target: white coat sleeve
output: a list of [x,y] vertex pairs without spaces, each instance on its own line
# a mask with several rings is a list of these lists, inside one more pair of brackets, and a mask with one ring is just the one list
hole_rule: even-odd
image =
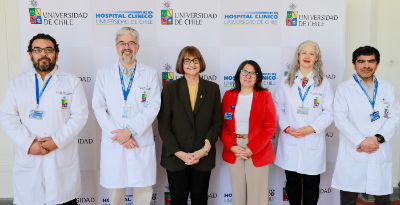
[[99,124],[103,132],[103,133],[107,133],[107,138],[108,136],[110,139],[116,135],[110,133],[118,129],[114,122],[113,118],[109,115],[107,102],[105,97],[105,93],[104,82],[102,82],[102,77],[100,71],[98,71],[97,74],[93,93],[92,104],[92,108],[94,109],[94,113]]
[[288,127],[289,125],[290,127],[289,121],[287,118],[285,111],[285,105],[286,101],[285,96],[284,86],[288,86],[284,81],[285,77],[281,82],[279,87],[276,93],[275,102],[276,112],[278,123],[279,126],[282,131]]
[[355,125],[350,121],[348,117],[349,113],[349,108],[348,103],[346,99],[345,92],[345,87],[343,84],[338,86],[335,94],[333,110],[334,110],[334,119],[335,125],[344,136],[356,147],[361,144],[361,143],[365,138]]
[[78,135],[85,125],[87,121],[88,117],[88,108],[87,99],[81,82],[79,78],[75,78],[74,81],[75,88],[74,89],[70,106],[70,117],[65,124],[62,125],[55,133],[51,133],[51,137],[60,150],[66,147],[71,143],[77,139]]
[[324,95],[325,95],[322,104],[321,103],[322,108],[322,112],[318,117],[314,119],[314,121],[310,123],[310,126],[315,130],[316,134],[319,134],[325,130],[333,121],[333,103],[334,97],[332,89],[330,83],[327,79],[324,79],[326,84],[326,87]]
[[[389,113],[388,118],[384,123],[382,127],[377,133],[377,134],[381,134],[385,139],[385,141],[389,141],[399,127],[400,123],[400,105],[396,97],[394,89],[390,84],[390,86],[386,86],[389,91],[389,99],[386,100],[390,103],[389,108]],[[382,112],[381,117],[383,117],[383,113]]]
[[6,91],[2,104],[0,106],[0,120],[3,130],[6,134],[9,137],[16,147],[16,148],[24,150],[24,152],[28,154],[29,149],[36,136],[32,135],[29,131],[24,124],[22,124],[18,109],[16,100],[14,95],[15,93],[13,85],[15,83],[14,80],[11,80],[8,85]]
[[[134,136],[134,138],[139,137],[141,137],[146,130],[151,126],[157,116],[160,109],[161,99],[161,94],[160,89],[157,78],[155,71],[154,73],[153,71],[152,75],[149,80],[150,93],[147,97],[147,104],[142,110],[138,112],[129,120],[128,124],[136,131],[137,135]],[[152,137],[154,136],[149,136]]]

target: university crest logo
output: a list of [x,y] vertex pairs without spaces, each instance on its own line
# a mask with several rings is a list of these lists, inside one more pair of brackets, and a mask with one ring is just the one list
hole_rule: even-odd
[[171,3],[168,1],[164,1],[163,4],[164,9],[162,10],[161,11],[161,21],[162,25],[173,25],[173,11],[174,10],[170,9]]
[[170,72],[172,68],[172,66],[167,63],[167,65],[166,63],[163,67],[165,71],[166,72],[162,72],[162,83],[163,87],[166,82],[173,81],[173,79],[174,73],[172,72]]
[[30,3],[30,4],[33,8],[29,8],[30,19],[30,23],[33,24],[42,24],[41,13],[41,9],[39,8],[35,8],[36,7],[38,6],[38,2],[35,0],[31,0]]
[[286,25],[289,26],[297,26],[297,19],[298,11],[293,11],[296,9],[297,5],[294,3],[290,3],[289,5],[289,9],[292,11],[287,11]]

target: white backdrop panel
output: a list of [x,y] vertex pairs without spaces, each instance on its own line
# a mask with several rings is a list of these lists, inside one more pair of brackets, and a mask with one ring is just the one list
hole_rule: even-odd
[[[201,73],[201,77],[219,84],[222,95],[233,86],[233,77],[240,63],[246,60],[255,60],[261,67],[263,74],[263,86],[267,87],[274,97],[278,85],[291,63],[295,47],[301,42],[309,39],[317,42],[321,47],[324,70],[334,89],[343,79],[345,67],[345,51],[346,1],[314,0],[279,1],[269,0],[206,0],[202,1],[188,0],[151,0],[147,1],[133,0],[77,0],[63,1],[41,0],[19,0],[21,39],[22,71],[28,70],[32,65],[26,52],[29,40],[38,33],[46,33],[52,35],[60,45],[59,66],[81,78],[88,99],[90,111],[88,122],[79,136],[79,147],[82,178],[82,193],[78,200],[79,204],[92,205],[97,204],[108,205],[108,191],[99,185],[99,171],[101,130],[94,116],[91,106],[91,99],[97,70],[117,62],[118,58],[115,47],[115,32],[122,27],[131,26],[140,32],[140,47],[137,60],[156,69],[160,85],[162,82],[162,72],[174,72],[174,80],[183,77],[175,72],[176,60],[181,49],[185,46],[192,45],[200,49],[208,67],[205,72]],[[212,171],[209,193],[209,205],[231,204],[232,200],[229,173],[227,163],[222,160],[222,144],[219,140],[216,145],[217,151],[216,166]],[[338,144],[338,131],[333,124],[326,129],[327,157],[327,172],[321,175],[320,204],[328,205],[339,204],[339,192],[329,187],[335,164]],[[151,204],[156,205],[168,204],[169,189],[165,169],[159,165],[162,144],[157,127],[157,119],[153,124],[157,153],[157,179]],[[281,205],[288,204],[283,193],[285,182],[285,171],[271,163],[270,168],[269,194],[270,205]],[[296,26],[287,26],[287,12],[297,11]],[[31,24],[30,8],[41,10],[33,18],[40,16],[41,24]],[[163,25],[162,20],[167,18],[162,14],[162,10],[170,10],[170,25]],[[132,188],[127,189],[126,205],[132,205]],[[279,136],[275,135],[272,141],[275,148]]]

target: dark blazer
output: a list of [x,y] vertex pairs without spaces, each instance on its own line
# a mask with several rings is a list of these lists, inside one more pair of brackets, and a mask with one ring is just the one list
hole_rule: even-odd
[[[276,110],[270,91],[259,91],[253,90],[253,97],[250,114],[248,139],[250,140],[247,145],[253,154],[252,159],[254,167],[260,167],[269,164],[275,160],[274,152],[271,140],[275,132],[276,126]],[[236,158],[235,154],[229,150],[231,147],[236,144],[236,134],[235,111],[232,106],[236,107],[239,91],[234,91],[228,90],[225,94],[222,103],[222,109],[223,113],[232,112],[232,119],[228,120],[224,119],[220,138],[224,145],[222,157],[224,161],[232,164],[235,162]]]
[[187,82],[186,77],[166,83],[163,88],[161,96],[161,107],[158,116],[158,125],[160,136],[163,142],[161,161],[160,165],[170,171],[179,171],[184,169],[187,165],[180,159],[173,154],[180,151],[191,153],[200,149],[204,146],[205,139],[209,140],[211,144],[211,149],[208,154],[208,156],[204,156],[197,164],[192,165],[194,169],[202,171],[209,171],[215,167],[215,157],[216,153],[215,144],[218,139],[222,125],[222,121],[221,100],[219,86],[215,83],[200,78],[197,97],[194,110],[192,110]]

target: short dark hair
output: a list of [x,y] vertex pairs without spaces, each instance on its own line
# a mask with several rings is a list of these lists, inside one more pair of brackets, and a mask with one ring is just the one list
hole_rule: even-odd
[[263,88],[262,86],[262,82],[263,78],[262,71],[259,65],[255,61],[251,60],[246,60],[241,63],[238,68],[234,78],[234,87],[230,90],[235,91],[239,91],[241,90],[240,75],[241,71],[244,67],[247,64],[251,65],[254,67],[255,71],[257,74],[257,79],[255,83],[254,87],[256,90],[257,91],[268,90],[267,88]]
[[37,39],[46,39],[52,41],[52,42],[54,45],[55,52],[58,53],[59,51],[59,47],[55,39],[51,36],[47,34],[41,33],[39,33],[30,40],[29,43],[27,52],[31,52],[32,48],[32,46],[33,42]]
[[205,61],[200,52],[196,47],[192,46],[185,46],[180,52],[177,61],[176,65],[176,69],[177,73],[182,74],[184,74],[183,66],[183,62],[186,55],[191,56],[195,58],[198,58],[200,62],[200,73],[204,71],[205,71],[206,67]]
[[379,65],[380,61],[380,55],[379,51],[375,48],[370,46],[363,46],[365,47],[360,47],[356,49],[353,53],[352,59],[352,63],[355,64],[358,57],[362,55],[368,55],[366,56],[375,55],[376,60]]

